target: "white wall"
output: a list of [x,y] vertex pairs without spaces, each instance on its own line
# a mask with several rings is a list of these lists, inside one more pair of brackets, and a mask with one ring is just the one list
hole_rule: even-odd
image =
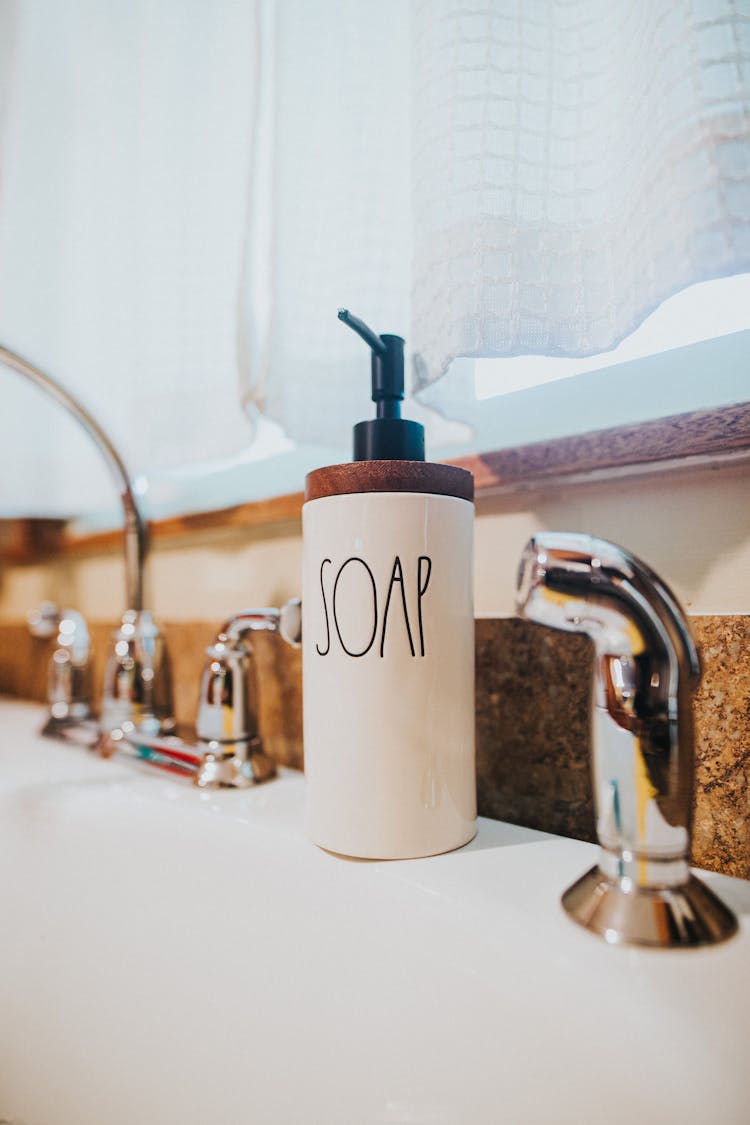
[[481,502],[477,524],[476,607],[478,616],[512,613],[512,595],[518,558],[527,538],[539,529],[582,531],[620,543],[649,564],[671,587],[690,614],[733,614],[750,612],[750,462],[723,467],[663,472],[654,475],[623,478],[588,484],[566,484]]
[[[513,592],[518,558],[528,537],[540,529],[584,531],[617,541],[645,560],[669,583],[690,614],[733,614],[750,612],[750,460],[716,467],[674,471],[588,483],[554,485],[480,499],[476,524],[476,610],[478,617],[513,614]],[[261,533],[236,531],[213,533],[159,547],[151,557],[148,584],[150,604],[162,619],[219,621],[242,606],[276,604],[300,592],[301,542],[298,525],[292,524]],[[114,619],[125,606],[121,558],[110,554],[40,566],[6,568],[0,580],[0,620],[21,620],[27,610],[46,597],[79,609],[92,620]]]

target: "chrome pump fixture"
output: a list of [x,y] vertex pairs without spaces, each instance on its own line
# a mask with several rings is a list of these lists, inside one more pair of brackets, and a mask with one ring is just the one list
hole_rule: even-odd
[[[154,734],[174,729],[170,667],[163,639],[151,615],[143,606],[143,575],[148,546],[146,527],[124,463],[109,437],[89,412],[61,385],[28,361],[7,348],[0,346],[0,363],[25,378],[58,403],[77,421],[99,450],[119,491],[124,517],[124,558],[127,607],[120,626],[114,635],[108,656],[100,720],[101,748],[106,751],[112,741],[140,725]],[[77,694],[88,660],[81,657],[83,638],[80,616],[65,610],[60,623],[60,635],[50,681],[50,718],[44,732],[66,734],[81,708],[82,701]],[[68,668],[77,674],[55,676],[55,661],[73,631],[81,642],[76,646],[68,645]]]
[[537,535],[527,544],[520,562],[516,605],[521,616],[559,630],[588,634],[594,642],[596,654],[592,707],[592,771],[600,851],[598,864],[566,891],[561,902],[572,919],[610,942],[658,947],[685,947],[713,943],[729,937],[738,927],[733,915],[705,884],[693,876],[688,867],[694,767],[691,697],[700,679],[699,657],[684,614],[674,595],[650,568],[618,546],[586,535],[548,532]]

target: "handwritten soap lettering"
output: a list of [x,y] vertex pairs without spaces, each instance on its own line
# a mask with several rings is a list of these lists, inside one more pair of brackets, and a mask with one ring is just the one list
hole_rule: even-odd
[[[425,657],[425,637],[423,611],[423,600],[429,585],[432,568],[431,557],[420,555],[417,560],[415,591],[409,590],[400,556],[396,555],[392,566],[381,619],[379,613],[378,590],[376,579],[368,563],[359,556],[348,557],[339,567],[331,588],[330,575],[325,568],[334,566],[330,558],[323,559],[320,568],[320,585],[326,634],[325,645],[316,644],[316,650],[321,657],[330,654],[332,641],[331,618],[341,649],[349,656],[359,658],[370,652],[379,636],[379,656],[384,658],[389,621],[402,614],[410,656],[418,656],[411,622],[416,619],[418,655]],[[361,598],[372,605],[372,629],[366,644],[360,651],[350,646],[345,639],[347,632],[345,616],[339,593],[339,584],[348,567],[350,579],[359,574],[357,580],[361,586]],[[409,612],[410,594],[413,594],[412,617]],[[326,591],[326,577],[327,573],[329,596]]]

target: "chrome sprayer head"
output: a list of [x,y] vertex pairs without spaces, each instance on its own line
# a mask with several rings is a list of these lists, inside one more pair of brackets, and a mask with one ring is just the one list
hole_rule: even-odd
[[623,942],[667,947],[710,943],[731,935],[737,926],[732,914],[688,871],[693,787],[693,728],[691,696],[701,677],[698,653],[683,610],[667,585],[644,563],[615,544],[588,535],[548,532],[532,537],[522,555],[518,572],[517,607],[520,616],[556,629],[587,634],[594,642],[596,655],[591,724],[592,770],[600,852],[599,864],[563,895],[563,907],[580,923],[614,943]]

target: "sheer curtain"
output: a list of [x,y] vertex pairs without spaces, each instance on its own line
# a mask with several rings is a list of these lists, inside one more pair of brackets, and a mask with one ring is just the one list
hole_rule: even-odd
[[[453,362],[461,357],[586,356],[611,349],[669,296],[694,282],[750,270],[750,4],[744,0],[493,0],[428,0],[379,5],[349,4],[344,25],[329,4],[282,3],[273,22],[276,93],[264,107],[275,128],[274,168],[277,208],[269,220],[275,232],[261,286],[268,314],[254,325],[264,356],[245,370],[245,398],[285,423],[292,435],[333,437],[366,409],[361,345],[342,336],[333,316],[335,303],[349,303],[379,330],[408,332],[417,397],[449,418],[474,417],[472,365]],[[327,11],[329,56],[300,50],[314,35],[312,10]],[[252,311],[258,289],[250,283],[242,307]]]
[[[76,391],[114,434],[134,472],[228,456],[248,446],[258,413],[279,422],[294,440],[347,447],[349,426],[369,413],[367,349],[335,319],[338,306],[347,305],[376,329],[406,335],[420,410],[439,437],[454,433],[439,417],[461,418],[474,389],[470,366],[459,357],[582,356],[610,349],[670,294],[696,281],[750,270],[750,0],[348,0],[216,0],[136,0],[119,6],[94,0],[6,0],[0,70],[0,340],[39,361]],[[1,384],[0,455],[32,497],[58,491],[75,504],[77,457],[60,458],[58,420],[29,443],[30,406],[13,406],[9,375]]]
[[[112,435],[133,474],[235,453],[249,443],[253,430],[240,407],[237,386],[237,288],[246,211],[258,45],[256,8],[252,3],[207,4],[193,0],[130,0],[123,4],[88,0],[1,0],[0,105],[5,107],[0,136],[0,341],[43,367],[79,397]],[[0,366],[0,510],[65,514],[112,503],[113,492],[101,462],[77,427],[39,393]]]
[[410,9],[407,0],[354,0],[344,5],[330,0],[267,0],[261,6],[263,41],[258,78],[259,98],[240,309],[245,346],[241,389],[246,405],[280,421],[293,438],[348,446],[351,423],[369,415],[369,354],[365,345],[337,320],[337,308],[347,305],[377,330],[409,336],[411,269],[411,60]]
[[542,0],[505,4],[418,0],[414,7],[414,185],[415,245],[413,333],[419,388],[436,383],[456,356],[583,356],[611,349],[666,298],[691,283],[750,269],[750,5],[742,0]]

